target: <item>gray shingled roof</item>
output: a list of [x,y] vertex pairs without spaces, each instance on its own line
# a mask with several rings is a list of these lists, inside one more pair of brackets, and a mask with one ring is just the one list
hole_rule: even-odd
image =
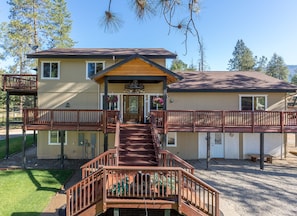
[[240,92],[244,91],[249,92],[296,92],[297,86],[290,84],[289,83],[272,77],[260,72],[250,71],[213,71],[209,72],[176,72],[184,78],[178,82],[169,85],[168,91],[173,92],[234,92]]
[[46,50],[35,52],[36,53],[27,54],[27,58],[93,58],[121,58],[125,58],[132,55],[137,54],[151,58],[176,58],[176,54],[173,53],[165,49],[161,48],[54,48],[52,49]]

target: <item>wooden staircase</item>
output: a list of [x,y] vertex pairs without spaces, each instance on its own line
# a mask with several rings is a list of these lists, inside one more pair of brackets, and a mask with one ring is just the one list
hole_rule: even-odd
[[125,124],[120,126],[120,143],[118,148],[119,160],[118,165],[121,166],[158,166],[157,160],[157,156],[154,148],[153,140],[151,132],[150,125],[144,124],[136,124],[138,125],[130,124]]
[[219,216],[219,192],[193,175],[195,168],[175,155],[166,150],[160,150],[158,140],[157,132],[152,125],[120,125],[118,121],[116,128],[115,143],[115,149],[110,149],[82,166],[82,180],[67,190],[67,198],[66,215],[71,216],[91,216],[99,215],[103,216],[116,215],[120,212],[125,211],[124,215],[132,215],[140,209],[147,211],[151,214],[156,211],[160,211],[163,216],[167,210],[166,216],[171,211],[170,216],[181,215],[188,215],[206,216],[208,215]]

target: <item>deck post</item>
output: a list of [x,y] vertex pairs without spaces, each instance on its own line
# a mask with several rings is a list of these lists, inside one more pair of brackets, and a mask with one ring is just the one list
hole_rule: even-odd
[[260,133],[260,169],[263,170],[264,168],[264,133]]
[[5,159],[8,159],[9,155],[9,127],[10,123],[9,120],[10,122],[9,115],[9,107],[10,97],[9,92],[7,92],[6,97],[6,155]]
[[119,209],[118,208],[114,208],[114,214],[112,215],[116,216],[120,216]]
[[59,130],[61,142],[61,166],[60,164],[62,170],[63,168],[64,170],[64,150],[65,136],[65,132],[66,131],[62,130],[60,132]]
[[106,133],[104,133],[104,152],[108,150],[108,134]]
[[206,165],[206,169],[210,168],[209,167],[210,157],[210,132],[207,132],[206,141],[207,139],[207,156]]
[[26,131],[23,127],[23,142],[22,155],[23,159],[22,161],[22,165],[23,169],[26,169],[26,151],[25,153],[26,149]]
[[165,209],[164,212],[164,216],[170,216],[171,214],[170,215],[171,211],[170,209]]

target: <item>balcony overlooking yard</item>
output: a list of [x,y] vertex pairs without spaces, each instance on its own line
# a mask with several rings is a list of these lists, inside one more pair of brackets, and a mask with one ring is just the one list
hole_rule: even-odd
[[[193,111],[171,110],[162,110],[158,111],[152,111],[150,119],[160,133],[166,133],[169,131],[197,132],[223,132],[270,133],[292,133],[297,132],[297,112],[279,111]],[[96,131],[100,130],[106,132],[115,132],[115,121],[119,116],[119,111],[109,110],[94,110],[44,109],[25,109],[23,116],[24,128],[27,130],[90,130]]]

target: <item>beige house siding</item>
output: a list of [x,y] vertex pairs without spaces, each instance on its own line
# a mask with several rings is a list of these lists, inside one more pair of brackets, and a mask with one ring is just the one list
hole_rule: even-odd
[[[104,134],[100,131],[101,132],[95,131],[67,131],[66,142],[64,146],[64,153],[67,159],[91,159],[92,155],[91,134],[95,134],[96,138],[96,142],[94,150],[95,157],[96,156],[103,152],[104,146]],[[49,144],[49,131],[39,131],[38,136],[37,155],[39,159],[58,159],[61,154],[61,144]],[[79,133],[84,133],[84,138],[87,144],[85,145],[80,145],[78,139]],[[109,148],[114,147],[114,134],[109,134]]]
[[178,93],[168,92],[168,109],[175,110],[239,110],[240,95],[262,95],[267,96],[267,110],[272,110],[277,111],[285,110],[286,106],[285,99],[287,94],[283,93],[247,93],[243,92],[237,93],[209,93],[205,92],[195,93],[182,92]]
[[198,133],[178,132],[176,138],[177,136],[177,143],[176,147],[166,147],[166,149],[180,157],[184,159],[197,159],[198,157]]

